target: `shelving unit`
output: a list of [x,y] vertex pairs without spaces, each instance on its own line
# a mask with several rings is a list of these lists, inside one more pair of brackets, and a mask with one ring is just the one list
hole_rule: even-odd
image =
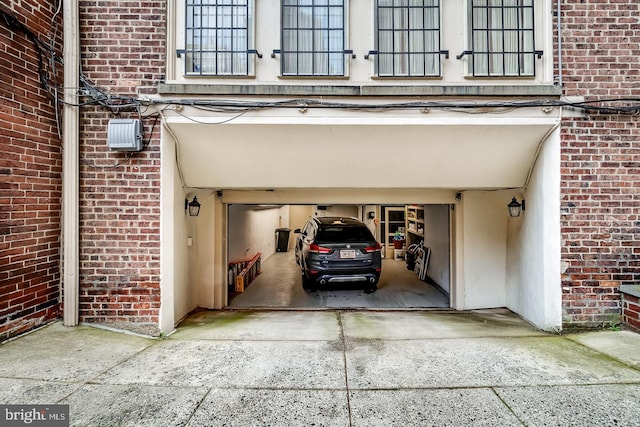
[[406,205],[406,228],[408,241],[408,245],[412,244],[424,239],[425,211],[424,206],[418,205]]

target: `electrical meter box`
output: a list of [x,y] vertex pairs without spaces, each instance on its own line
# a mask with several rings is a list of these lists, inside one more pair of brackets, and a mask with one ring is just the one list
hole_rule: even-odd
[[108,141],[108,146],[110,150],[123,151],[142,151],[143,147],[143,133],[142,124],[139,119],[110,119],[108,126],[108,133],[107,137]]

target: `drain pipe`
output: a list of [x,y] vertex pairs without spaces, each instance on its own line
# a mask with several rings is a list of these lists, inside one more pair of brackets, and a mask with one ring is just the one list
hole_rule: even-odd
[[77,92],[79,85],[79,13],[78,0],[63,0],[64,40],[63,54],[64,62],[64,99],[65,103],[63,109],[64,116],[63,127],[63,197],[62,202],[63,222],[62,226],[63,250],[63,270],[62,277],[63,299],[63,322],[65,326],[77,326],[79,319],[79,176],[79,112]]
[[557,0],[557,8],[556,12],[557,16],[557,42],[558,64],[558,85],[561,89],[563,86],[563,71],[562,66],[563,68],[562,53],[562,36],[561,13],[561,0]]

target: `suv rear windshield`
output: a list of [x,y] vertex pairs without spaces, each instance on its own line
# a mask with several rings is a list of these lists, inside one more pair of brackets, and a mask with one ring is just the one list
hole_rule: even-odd
[[323,227],[319,230],[315,240],[319,242],[330,243],[355,242],[369,242],[375,240],[368,228],[362,227],[351,227],[335,225]]

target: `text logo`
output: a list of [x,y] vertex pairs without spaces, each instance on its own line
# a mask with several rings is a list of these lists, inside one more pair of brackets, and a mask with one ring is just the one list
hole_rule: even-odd
[[23,426],[54,427],[69,427],[69,405],[0,405],[0,426],[4,427]]

